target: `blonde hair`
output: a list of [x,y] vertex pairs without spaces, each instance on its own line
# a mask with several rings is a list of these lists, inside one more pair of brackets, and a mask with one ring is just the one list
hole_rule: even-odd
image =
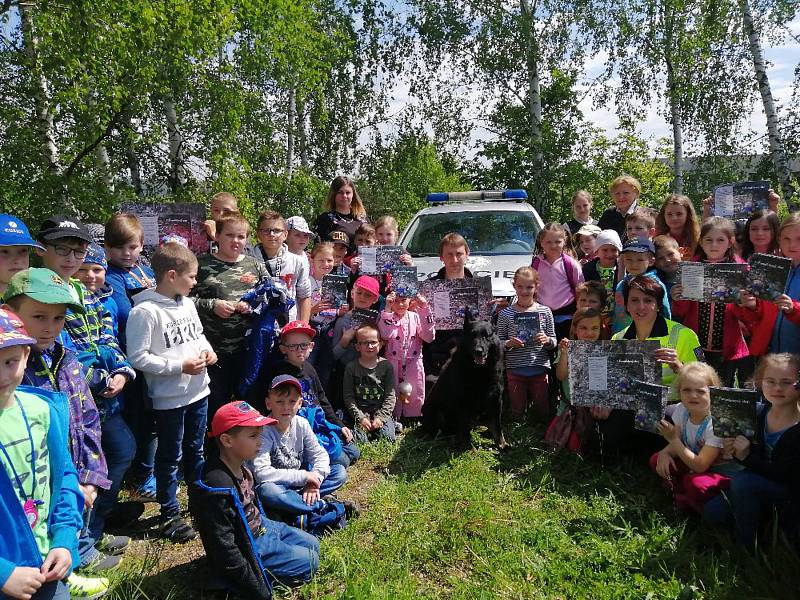
[[375,221],[374,226],[376,231],[381,228],[384,227],[388,228],[394,231],[396,235],[399,235],[399,228],[397,220],[393,216],[389,215],[384,215]]
[[611,193],[612,190],[618,186],[623,184],[627,184],[635,188],[638,193],[641,194],[641,185],[639,181],[634,177],[629,175],[622,175],[615,178],[610,184],[608,189]]
[[534,254],[539,254],[544,252],[541,244],[543,239],[547,233],[559,233],[565,240],[564,252],[569,252],[571,249],[569,242],[571,238],[562,224],[554,222],[549,222],[538,233],[535,242],[535,247]]
[[700,224],[693,204],[687,196],[678,194],[670,194],[665,199],[658,213],[655,223],[656,231],[657,235],[670,235],[670,231],[665,219],[665,213],[668,206],[673,205],[681,206],[685,209],[687,214],[682,233],[686,247],[694,249],[700,237]]
[[591,204],[593,201],[592,195],[588,191],[583,189],[578,189],[573,195],[571,199],[571,203],[573,206],[577,199],[581,197],[585,197]]
[[213,205],[217,201],[233,201],[234,206],[238,207],[238,200],[236,196],[229,192],[221,191],[211,196],[209,200],[209,205]]
[[128,213],[119,213],[112,216],[107,222],[105,226],[104,239],[104,244],[111,248],[119,248],[130,242],[137,241],[142,245],[144,241],[144,232],[140,220],[136,215]]
[[778,230],[778,238],[782,234],[784,229],[793,226],[800,225],[800,212],[795,212],[790,214],[782,221]]
[[787,367],[791,369],[800,380],[800,355],[788,353],[771,353],[763,356],[760,360],[754,372],[753,380],[757,387],[761,388],[765,372],[769,368],[776,368]]
[[697,361],[685,364],[680,370],[673,383],[675,391],[679,394],[681,385],[684,379],[694,376],[704,381],[706,386],[720,386],[721,382],[719,375],[713,367],[703,362]]
[[522,266],[517,269],[514,274],[512,280],[515,282],[518,278],[522,278],[533,279],[536,284],[538,284],[540,279],[538,272],[529,266]]
[[196,268],[198,264],[196,256],[184,245],[176,242],[170,242],[160,246],[153,255],[151,262],[151,266],[155,275],[157,283],[160,283],[169,271],[174,270],[177,274],[181,274],[185,273],[192,268]]
[[464,247],[467,253],[469,252],[469,247],[465,238],[459,233],[452,232],[445,235],[441,240],[439,246],[439,254],[441,258],[445,246],[449,246]]
[[601,337],[602,335],[602,320],[600,312],[593,308],[583,308],[575,311],[572,318],[569,335],[569,339],[573,340],[576,339],[577,325],[583,320],[595,318],[600,320],[601,327]]
[[313,258],[317,256],[320,252],[325,251],[329,251],[332,255],[334,250],[334,245],[330,242],[324,241],[326,242],[320,242],[314,245],[309,254]]
[[224,208],[220,217],[215,220],[216,234],[219,235],[223,232],[225,226],[242,225],[245,227],[245,235],[249,234],[250,225],[243,215],[237,211],[232,211]]

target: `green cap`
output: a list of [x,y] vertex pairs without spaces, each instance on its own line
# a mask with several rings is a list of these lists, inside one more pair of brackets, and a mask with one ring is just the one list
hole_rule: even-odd
[[6,301],[16,296],[23,295],[45,304],[64,304],[74,311],[84,313],[84,307],[71,285],[54,272],[45,268],[29,268],[15,274],[9,282],[4,297]]

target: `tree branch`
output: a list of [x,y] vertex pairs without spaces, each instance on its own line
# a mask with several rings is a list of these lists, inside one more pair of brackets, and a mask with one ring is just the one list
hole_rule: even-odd
[[70,163],[64,172],[64,178],[69,179],[74,171],[83,159],[94,151],[105,139],[109,137],[121,118],[122,110],[115,112],[104,131],[92,143],[81,150]]

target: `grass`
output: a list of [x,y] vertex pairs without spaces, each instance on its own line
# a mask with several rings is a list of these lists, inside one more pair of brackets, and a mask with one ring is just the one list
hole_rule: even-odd
[[[312,583],[296,590],[278,590],[277,596],[296,599],[317,598],[433,599],[530,598],[794,598],[800,583],[800,559],[779,547],[770,549],[760,560],[742,559],[724,534],[709,529],[696,519],[677,516],[646,466],[629,459],[606,467],[569,454],[553,455],[540,448],[541,431],[522,426],[511,430],[512,449],[500,454],[481,442],[477,450],[454,455],[447,440],[428,441],[417,431],[408,432],[396,445],[381,443],[365,448],[362,460],[351,469],[351,482],[340,495],[357,499],[364,509],[361,517],[323,541],[320,572]],[[112,599],[218,599],[226,596],[203,591],[207,566],[199,542],[183,546],[138,541],[115,583]]]

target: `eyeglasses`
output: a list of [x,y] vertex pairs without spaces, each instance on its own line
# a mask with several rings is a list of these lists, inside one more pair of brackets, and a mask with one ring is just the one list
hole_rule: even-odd
[[50,246],[52,246],[57,255],[64,257],[68,257],[72,253],[76,259],[84,259],[88,252],[88,248],[78,249],[63,245],[54,244]]
[[277,236],[285,232],[285,229],[273,228],[258,228],[258,232],[262,234],[267,235]]
[[380,342],[376,340],[366,340],[368,341],[364,341],[356,342],[356,345],[371,347],[379,346]]
[[305,350],[311,347],[312,344],[309,342],[303,342],[305,343],[287,344],[280,344],[285,348],[292,351],[301,350]]

